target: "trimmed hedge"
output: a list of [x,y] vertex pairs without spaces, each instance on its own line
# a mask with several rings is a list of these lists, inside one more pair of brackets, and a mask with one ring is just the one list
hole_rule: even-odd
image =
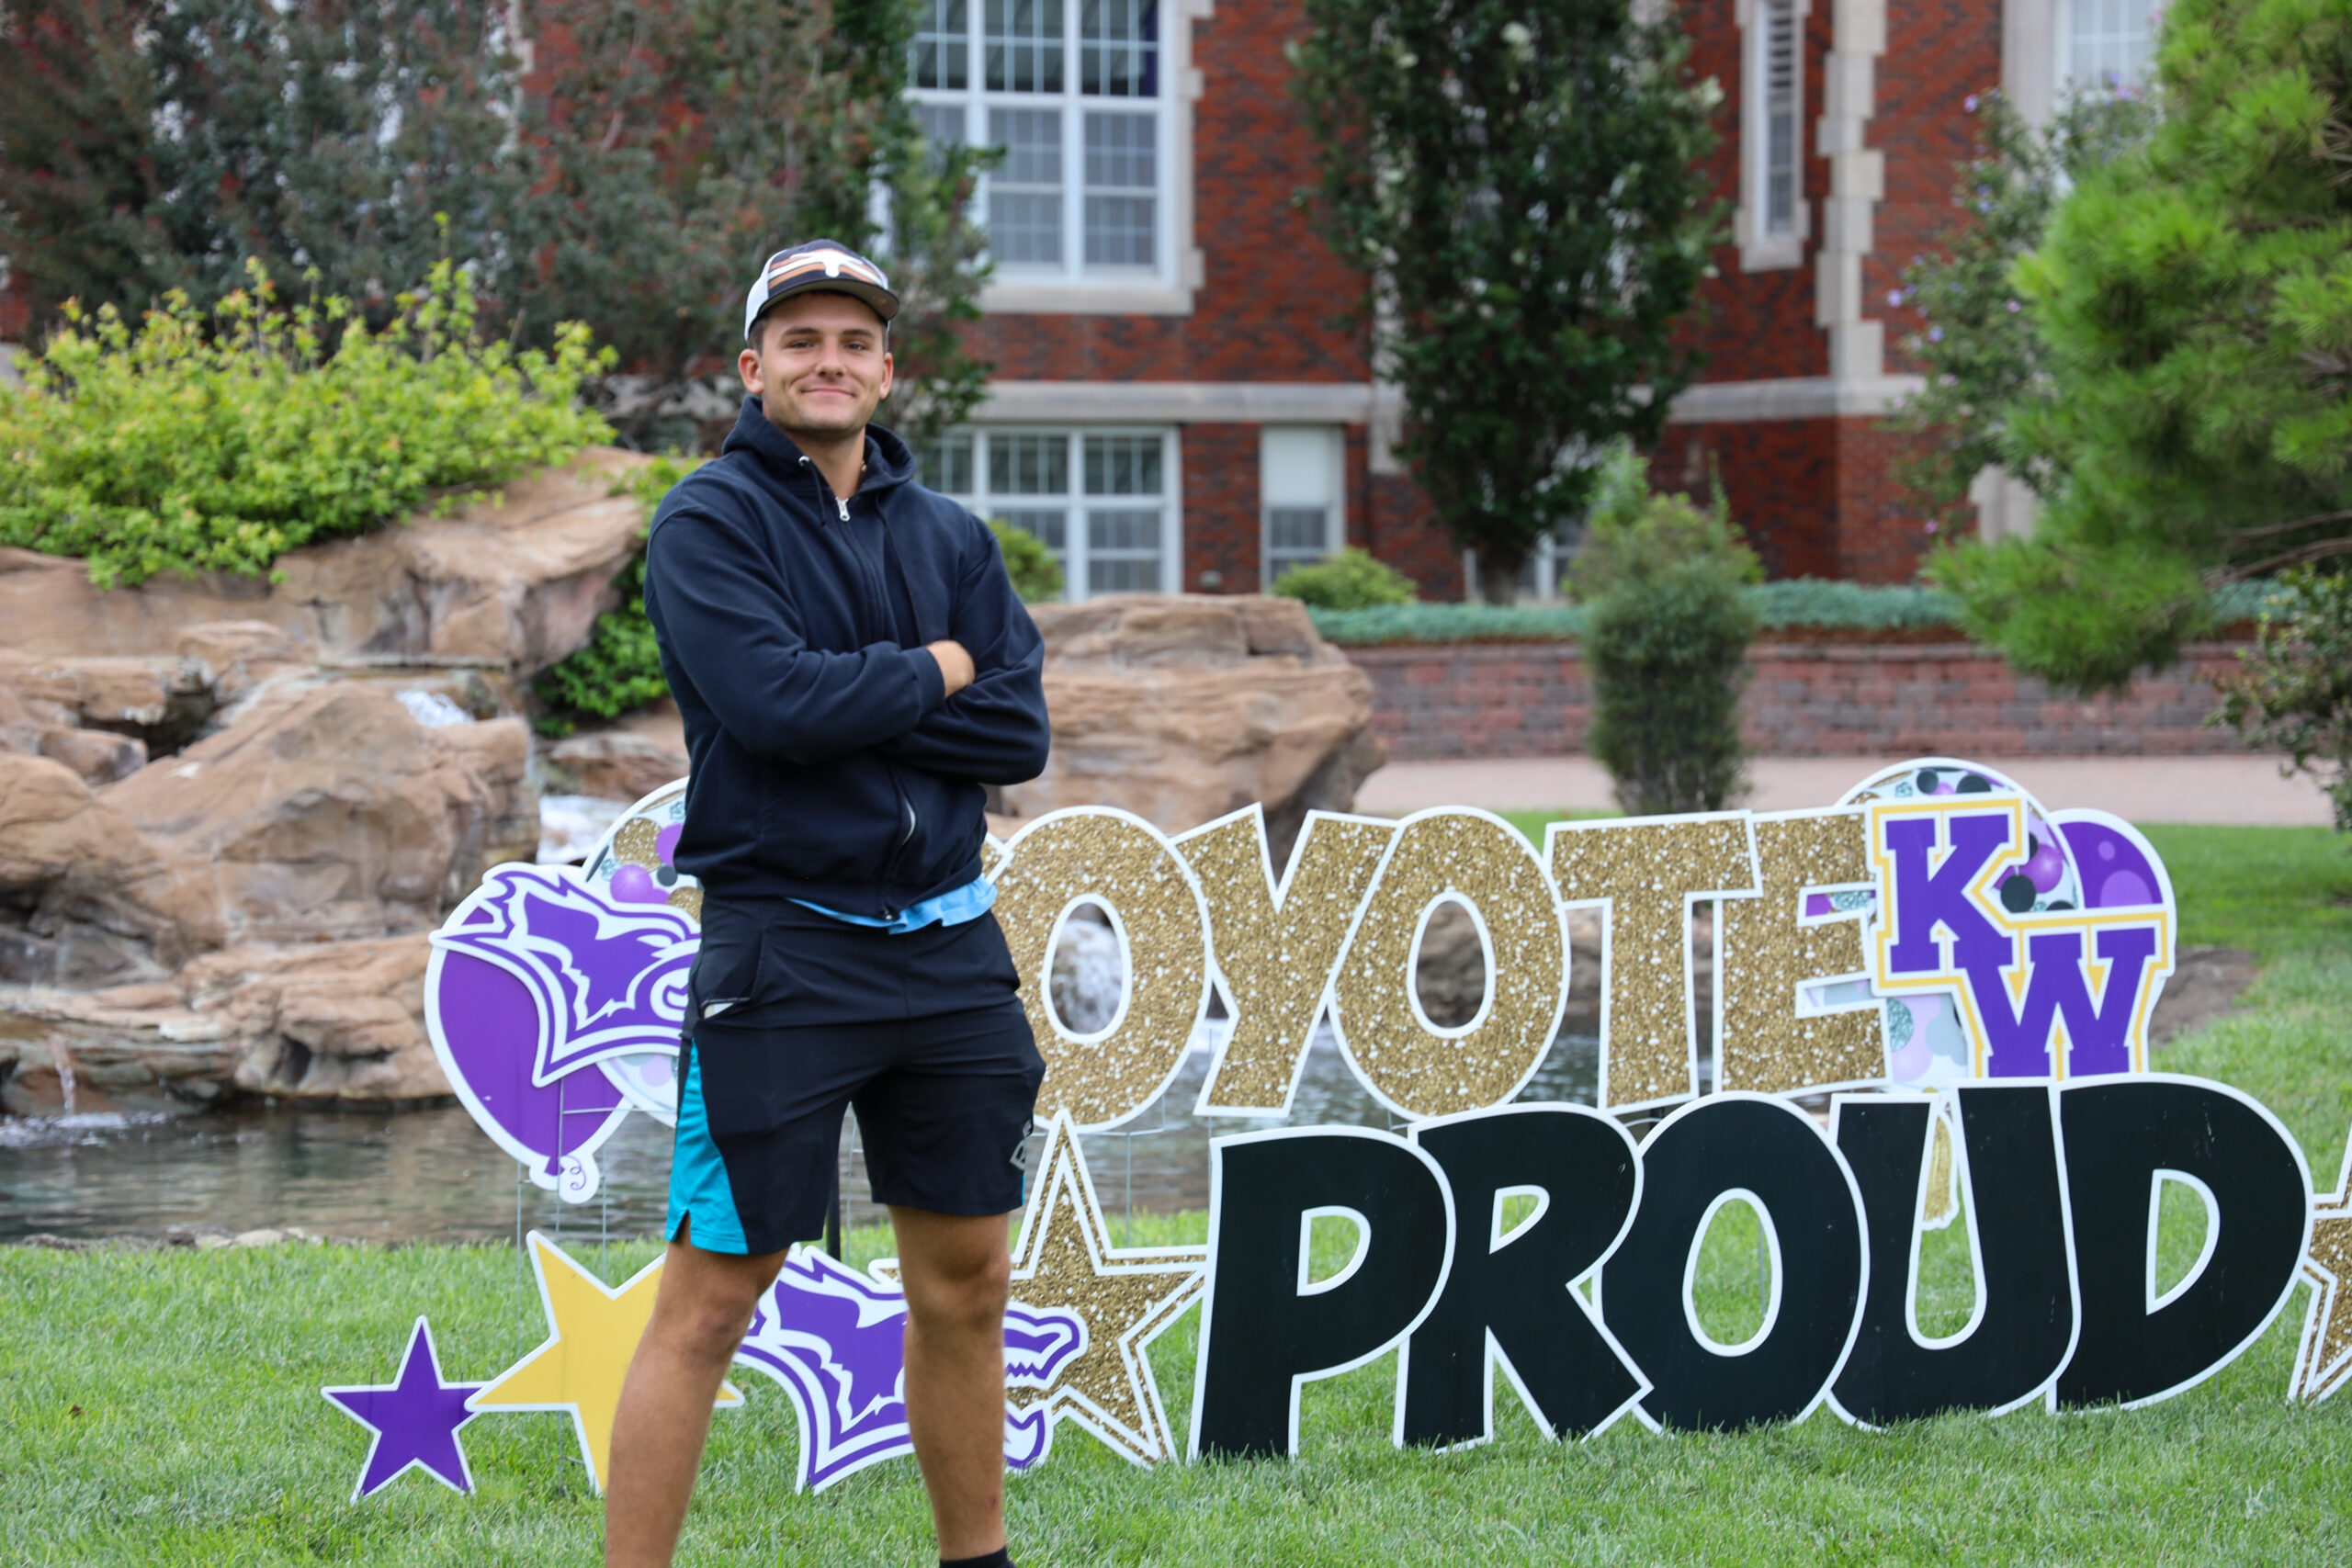
[[[1415,604],[1342,611],[1310,608],[1309,614],[1324,638],[1340,646],[1577,639],[1583,635],[1588,609],[1580,604],[1495,606],[1487,604]],[[1800,579],[1764,583],[1747,588],[1766,630],[1799,627],[1865,632],[1949,629],[1955,639],[1962,638],[1956,599],[1935,589]],[[2217,626],[2257,617],[2267,583],[2242,581],[2215,592],[2211,605]]]

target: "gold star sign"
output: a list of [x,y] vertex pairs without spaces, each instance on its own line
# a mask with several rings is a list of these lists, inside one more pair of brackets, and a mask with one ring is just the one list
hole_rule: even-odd
[[2319,1196],[2313,1206],[2311,1241],[2302,1267],[2312,1290],[2290,1387],[2290,1398],[2316,1404],[2336,1392],[2352,1375],[2352,1145],[2348,1145],[2335,1192]]
[[[608,1472],[611,1433],[623,1380],[653,1309],[662,1260],[658,1258],[616,1289],[607,1286],[540,1233],[532,1232],[526,1238],[549,1328],[549,1338],[467,1401],[471,1410],[562,1411],[571,1414],[593,1489],[601,1494]],[[727,1408],[742,1403],[741,1393],[723,1383],[718,1405]]]
[[1086,1322],[1087,1342],[1044,1389],[1010,1388],[1007,1400],[1023,1412],[1043,1404],[1050,1423],[1073,1420],[1134,1463],[1146,1464],[1173,1457],[1176,1450],[1145,1348],[1198,1298],[1204,1285],[1205,1247],[1114,1249],[1074,1129],[1065,1115],[1054,1119],[1015,1253],[1012,1296],[1026,1307],[1073,1310]]

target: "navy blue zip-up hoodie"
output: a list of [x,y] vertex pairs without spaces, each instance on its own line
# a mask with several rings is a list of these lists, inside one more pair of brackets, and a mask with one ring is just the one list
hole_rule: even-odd
[[[693,771],[674,863],[718,897],[793,897],[884,919],[979,875],[985,785],[1026,782],[1044,771],[1049,738],[1039,634],[1011,584],[993,533],[968,511],[915,483],[912,454],[895,434],[870,424],[865,473],[854,496],[839,500],[817,468],[749,397],[719,456],[676,484],[657,509],[649,541],[643,604],[657,635],[663,671],[683,715]],[[952,637],[972,654],[977,678],[951,699],[927,643]]]

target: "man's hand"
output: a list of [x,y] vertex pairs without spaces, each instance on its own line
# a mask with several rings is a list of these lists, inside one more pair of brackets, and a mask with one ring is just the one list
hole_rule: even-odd
[[925,650],[931,653],[939,665],[944,679],[945,694],[950,697],[973,682],[976,671],[972,657],[961,644],[952,639],[943,639],[925,645]]

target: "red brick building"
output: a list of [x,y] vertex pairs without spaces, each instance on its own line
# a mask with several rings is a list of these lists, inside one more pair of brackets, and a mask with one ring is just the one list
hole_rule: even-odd
[[[1476,566],[1452,547],[1391,451],[1399,402],[1373,378],[1364,337],[1336,320],[1361,292],[1291,198],[1314,181],[1314,151],[1293,99],[1282,45],[1306,28],[1299,0],[928,0],[910,87],[933,137],[1003,146],[1006,158],[978,193],[996,268],[977,336],[998,378],[972,425],[931,455],[927,478],[980,512],[1030,526],[1062,556],[1072,596],[1125,589],[1253,592],[1287,566],[1353,543],[1400,568],[1432,599],[1461,596]],[[2146,0],[1679,0],[1698,73],[1723,86],[1712,175],[1737,219],[1690,331],[1708,357],[1701,381],[1677,400],[1652,468],[1660,483],[1701,491],[1716,476],[1775,575],[1904,581],[1930,540],[1924,517],[1894,483],[1884,415],[1919,380],[1897,344],[1914,323],[1891,298],[1903,267],[1948,223],[1954,166],[1972,148],[1971,98],[2002,85],[2029,115],[2044,114],[2069,81],[2140,75],[2153,39]],[[2014,486],[1983,484],[1979,515],[1987,527],[2018,526]],[[27,329],[19,292],[0,286],[0,341]],[[1557,553],[1548,548],[1532,564],[1524,590],[1551,593]]]
[[[1462,594],[1466,570],[1388,449],[1397,402],[1372,378],[1364,340],[1333,320],[1359,290],[1289,198],[1314,180],[1313,148],[1292,101],[1282,44],[1306,27],[1296,0],[931,0],[912,84],[932,135],[1004,146],[1006,159],[978,197],[997,266],[978,338],[999,378],[973,424],[932,457],[930,479],[984,513],[1029,525],[1063,556],[1072,596],[1126,589],[1252,592],[1287,563],[1358,544],[1417,578],[1429,598]],[[1660,482],[1699,488],[1715,472],[1775,575],[1905,581],[1931,536],[1888,472],[1896,444],[1879,425],[1918,377],[1896,344],[1914,323],[1890,298],[1903,268],[1948,221],[1954,167],[1972,149],[1971,98],[1996,85],[2038,116],[2071,79],[2139,74],[2152,39],[2143,0],[1684,0],[1696,71],[1723,85],[1715,185],[1738,215],[1693,330],[1708,358],[1702,380],[1677,400],[1653,468]],[[1548,593],[1555,570],[1547,551],[1525,587]]]

